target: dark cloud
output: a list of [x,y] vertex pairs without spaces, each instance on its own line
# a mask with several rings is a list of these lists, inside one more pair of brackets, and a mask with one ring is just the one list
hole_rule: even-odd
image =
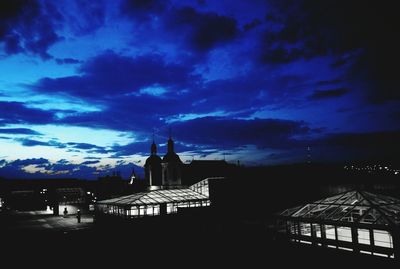
[[35,165],[39,165],[49,163],[49,160],[48,160],[44,158],[33,158],[29,159],[23,159],[25,160],[18,159],[9,163],[12,165],[20,166]]
[[297,144],[295,136],[300,135],[305,135],[313,131],[303,122],[286,120],[270,119],[260,119],[246,120],[230,119],[215,117],[206,117],[173,124],[171,127],[177,135],[177,139],[186,143],[190,143],[198,145],[205,145],[234,147],[248,145],[255,145],[259,147],[282,148],[289,148]]
[[0,6],[0,43],[3,43],[4,47],[4,51],[8,54],[13,54],[22,52],[26,52],[38,55],[45,59],[51,58],[47,51],[51,45],[62,39],[56,32],[57,23],[61,20],[62,16],[50,2],[45,2],[30,0],[18,0],[14,1],[1,1]]
[[239,32],[235,18],[220,15],[216,13],[208,12],[206,13],[200,12],[191,7],[185,7],[175,10],[171,13],[167,23],[168,27],[183,34],[188,40],[190,46],[197,51],[207,51],[218,45],[231,41],[236,38]]
[[251,30],[251,29],[255,28],[263,23],[262,22],[262,21],[258,19],[254,19],[254,20],[250,22],[245,24],[243,27],[244,30],[247,31]]
[[349,89],[345,88],[337,88],[339,89],[321,90],[317,90],[312,93],[309,97],[309,99],[313,100],[328,99],[333,98],[340,97],[348,93],[349,91]]
[[118,55],[112,51],[108,51],[89,60],[80,67],[80,75],[53,79],[54,78],[43,78],[35,85],[31,87],[41,92],[51,93],[60,92],[76,96],[87,98],[103,98],[120,94],[139,94],[139,90],[146,87],[176,87],[185,85],[190,82],[193,77],[189,74],[192,70],[190,66],[165,62],[161,56],[156,54],[145,55],[134,58]]
[[110,152],[112,151],[108,150],[104,147],[99,146],[87,143],[76,143],[74,142],[62,143],[55,140],[44,141],[40,141],[26,138],[16,138],[15,141],[19,142],[24,146],[30,147],[39,146],[45,146],[59,148],[66,148],[69,150],[67,151],[76,152],[80,152],[80,150],[84,150],[88,153],[92,153],[105,154]]
[[92,161],[85,161],[80,164],[81,165],[85,165],[96,164],[100,162],[99,160],[96,160]]
[[[91,161],[78,164],[74,164],[64,159],[54,162],[50,162],[49,160],[42,158],[33,158],[31,159],[19,159],[12,161],[0,160],[1,167],[0,168],[0,176],[11,179],[16,178],[76,178],[90,180],[95,180],[100,176],[109,175],[116,171],[119,171],[124,179],[128,179],[134,168],[136,174],[143,177],[144,173],[143,168],[131,163],[120,162],[116,166],[106,165],[108,166],[100,165],[99,168],[86,166],[95,163]],[[24,167],[31,165],[37,168],[40,168],[41,170],[33,173],[24,171]]]
[[32,135],[41,135],[41,134],[33,130],[26,128],[0,128],[0,133],[5,134],[15,134]]
[[120,9],[122,14],[130,17],[134,22],[138,23],[159,21],[162,29],[174,35],[175,42],[183,41],[184,45],[190,49],[199,52],[207,51],[217,46],[235,39],[239,32],[235,18],[224,16],[214,12],[202,12],[190,6],[179,7],[179,5],[171,5],[170,1],[150,0],[127,0],[122,1]]
[[123,0],[121,2],[120,9],[122,14],[127,15],[138,21],[149,20],[152,16],[159,15],[165,11],[169,5],[169,1],[163,0]]
[[394,161],[398,160],[398,154],[400,147],[398,142],[400,138],[400,131],[393,131],[391,132],[379,132],[357,133],[344,133],[328,134],[318,139],[309,142],[309,144],[315,146],[316,150],[314,150],[315,154],[323,160],[335,160],[339,161],[348,160],[348,161],[355,160],[376,161],[380,162],[385,161]]
[[[286,0],[282,1],[272,1],[271,17],[282,26],[278,29],[268,30],[266,33],[264,46],[260,47],[260,54],[268,60],[279,62],[292,61],[301,58],[309,58],[324,55],[336,55],[339,59],[332,65],[338,68],[351,61],[352,65],[350,77],[364,81],[369,80],[367,94],[371,102],[383,102],[387,100],[400,99],[398,88],[400,81],[396,71],[400,56],[399,49],[400,41],[397,37],[397,28],[398,16],[394,1],[387,1],[378,5],[374,2],[366,2],[361,0],[349,1]],[[344,55],[352,55],[353,60]]]
[[47,111],[39,109],[29,108],[24,105],[24,103],[18,102],[10,102],[0,101],[1,112],[0,117],[0,124],[19,124],[23,123],[34,124],[41,124],[52,123],[54,120],[54,116],[52,112]]
[[84,157],[85,160],[101,160],[101,158],[99,157],[89,156]]
[[[106,2],[101,0],[95,1],[77,0],[72,1],[68,1],[75,7],[70,9],[73,11],[63,16],[69,16],[65,19],[69,19],[69,25],[74,33],[78,36],[82,35],[86,35],[92,33],[103,26],[105,24],[106,16]],[[79,11],[74,13],[75,9]]]
[[[148,140],[143,142],[136,142],[121,146],[122,145],[117,145],[112,147],[112,152],[114,153],[113,157],[119,157],[128,156],[136,154],[147,156],[149,156],[151,151],[150,149],[152,141]],[[166,154],[167,150],[166,145],[168,138],[166,137],[159,137],[154,140],[157,145],[157,153],[160,155]],[[188,146],[182,143],[186,141],[175,141],[175,151],[177,152],[197,150],[200,147],[195,145],[193,146]]]
[[103,147],[92,144],[86,143],[81,143],[69,142],[65,144],[75,149],[78,149],[87,150],[88,153],[107,153],[110,152]]
[[261,58],[262,62],[270,64],[279,63],[277,64],[287,63],[291,62],[298,59],[298,58],[304,54],[304,53],[301,49],[297,48],[286,48],[285,46],[281,45],[279,46],[266,48],[262,54]]
[[[143,142],[136,142],[128,144],[123,146],[117,145],[113,147],[113,151],[115,152],[115,156],[127,156],[135,154],[149,155],[151,142],[150,141],[147,141]],[[159,148],[158,146],[158,150],[159,152]]]
[[39,146],[46,146],[60,148],[66,148],[66,145],[57,141],[53,140],[48,141],[46,142],[29,139],[25,139],[25,138],[23,139],[16,139],[16,141],[18,141],[24,146],[30,147]]
[[73,58],[56,58],[55,60],[57,64],[77,64],[81,63],[81,61]]

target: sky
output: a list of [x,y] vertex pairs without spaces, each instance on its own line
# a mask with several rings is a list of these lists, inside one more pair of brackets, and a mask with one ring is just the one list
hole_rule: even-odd
[[398,160],[400,131],[400,102],[398,66],[399,61],[398,16],[393,1],[287,0],[218,1],[146,0],[87,1],[83,0],[17,0],[0,2],[0,176],[10,178],[72,177],[90,179],[120,170],[126,178],[134,167],[140,174],[154,138],[160,156],[166,153],[166,142],[170,134],[175,142],[175,148],[184,163],[201,159],[214,160],[221,159],[249,166],[307,162],[349,162],[363,160],[379,162],[392,162]]

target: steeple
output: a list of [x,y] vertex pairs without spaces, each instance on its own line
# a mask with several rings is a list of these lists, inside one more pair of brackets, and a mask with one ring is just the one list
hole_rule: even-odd
[[151,147],[151,155],[156,155],[157,153],[157,147],[154,141],[154,131],[153,134],[153,138],[152,136],[153,140]]
[[173,153],[174,151],[174,142],[171,137],[168,139],[168,153]]
[[157,153],[157,147],[154,141],[154,137],[153,140],[153,141],[151,145],[151,155],[156,155]]
[[171,132],[171,128],[169,128],[169,138],[167,144],[168,142],[168,153],[173,153],[174,151],[174,141],[172,139]]

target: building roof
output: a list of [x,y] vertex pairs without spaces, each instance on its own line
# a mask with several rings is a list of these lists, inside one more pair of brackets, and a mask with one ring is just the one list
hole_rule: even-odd
[[388,225],[400,225],[400,199],[383,195],[370,193],[365,191],[348,191],[343,193],[304,205],[284,210],[279,215],[285,217],[308,219],[319,222],[328,221],[371,224]]
[[145,164],[146,165],[157,163],[157,164],[161,165],[161,161],[162,161],[160,157],[158,155],[154,154],[152,155],[151,155],[146,159]]
[[180,159],[179,155],[174,152],[169,152],[162,158],[163,162],[169,162],[182,163],[182,161]]
[[[190,201],[201,200],[205,200],[209,199],[208,190],[208,179],[204,180],[187,188],[169,189],[162,189],[144,192],[137,193],[126,196],[119,197],[100,201],[98,201],[98,204],[105,204],[122,206],[139,205],[158,204],[165,203],[169,203]],[[203,185],[203,188],[199,188],[197,187]]]

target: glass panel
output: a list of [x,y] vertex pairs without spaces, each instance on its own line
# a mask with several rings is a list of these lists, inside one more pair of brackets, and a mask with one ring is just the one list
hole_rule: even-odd
[[321,213],[318,217],[321,218],[326,218],[333,213],[338,209],[338,206],[334,205],[331,205],[331,206],[327,208],[323,211]]
[[368,244],[369,246],[370,242],[370,231],[367,229],[359,229],[357,230],[358,234],[358,242],[361,244]]
[[347,214],[340,219],[340,220],[350,222],[357,222],[358,220],[369,208],[364,206],[356,206]]
[[316,207],[316,205],[312,204],[308,204],[306,205],[297,212],[292,215],[292,216],[297,217],[302,216],[306,213],[312,209]]
[[301,235],[310,236],[311,236],[311,225],[310,223],[306,223],[300,222],[299,225],[300,225],[300,229]]
[[381,206],[381,208],[386,215],[387,216],[389,217],[391,221],[397,223],[397,224],[400,223],[400,205],[387,205],[385,206]]
[[321,238],[321,225],[319,224],[313,223],[312,225],[314,233],[317,238]]
[[344,216],[349,212],[350,212],[353,207],[348,205],[344,205],[346,206],[340,206],[335,210],[337,211],[333,212],[330,216],[328,216],[329,219],[338,220],[342,218]]
[[338,226],[337,229],[338,240],[343,241],[352,242],[352,238],[351,229],[350,227]]
[[298,234],[297,223],[292,221],[287,221],[287,228],[289,233],[292,234]]
[[142,216],[146,215],[145,208],[145,206],[140,206],[139,209],[139,215]]
[[282,213],[279,214],[285,216],[289,216],[300,209],[302,206],[299,206],[297,207],[284,210]]
[[335,227],[332,225],[325,225],[325,230],[326,238],[329,239],[336,239],[335,232]]
[[360,220],[361,223],[374,223],[381,217],[381,213],[375,209],[373,208],[369,210],[365,213],[365,214]]
[[172,204],[167,204],[167,214],[173,213],[172,212]]
[[146,214],[149,215],[153,215],[153,211],[154,213],[153,208],[152,206],[148,206],[147,209],[147,210]]
[[153,208],[154,215],[160,215],[160,205],[155,205]]
[[325,205],[319,204],[321,205],[318,205],[310,211],[305,214],[304,217],[316,217],[320,215],[321,215],[322,212],[329,207],[329,205]]
[[373,231],[374,237],[374,244],[377,246],[385,247],[389,248],[393,248],[392,236],[391,236],[389,232],[382,230],[375,230]]
[[131,207],[131,213],[130,211],[131,216],[138,216],[139,212],[137,207],[135,206],[133,207]]
[[345,193],[343,194],[343,193],[335,196],[329,197],[323,200],[321,203],[336,203],[337,200],[343,197],[347,197],[346,198],[350,195],[352,194],[350,193]]

